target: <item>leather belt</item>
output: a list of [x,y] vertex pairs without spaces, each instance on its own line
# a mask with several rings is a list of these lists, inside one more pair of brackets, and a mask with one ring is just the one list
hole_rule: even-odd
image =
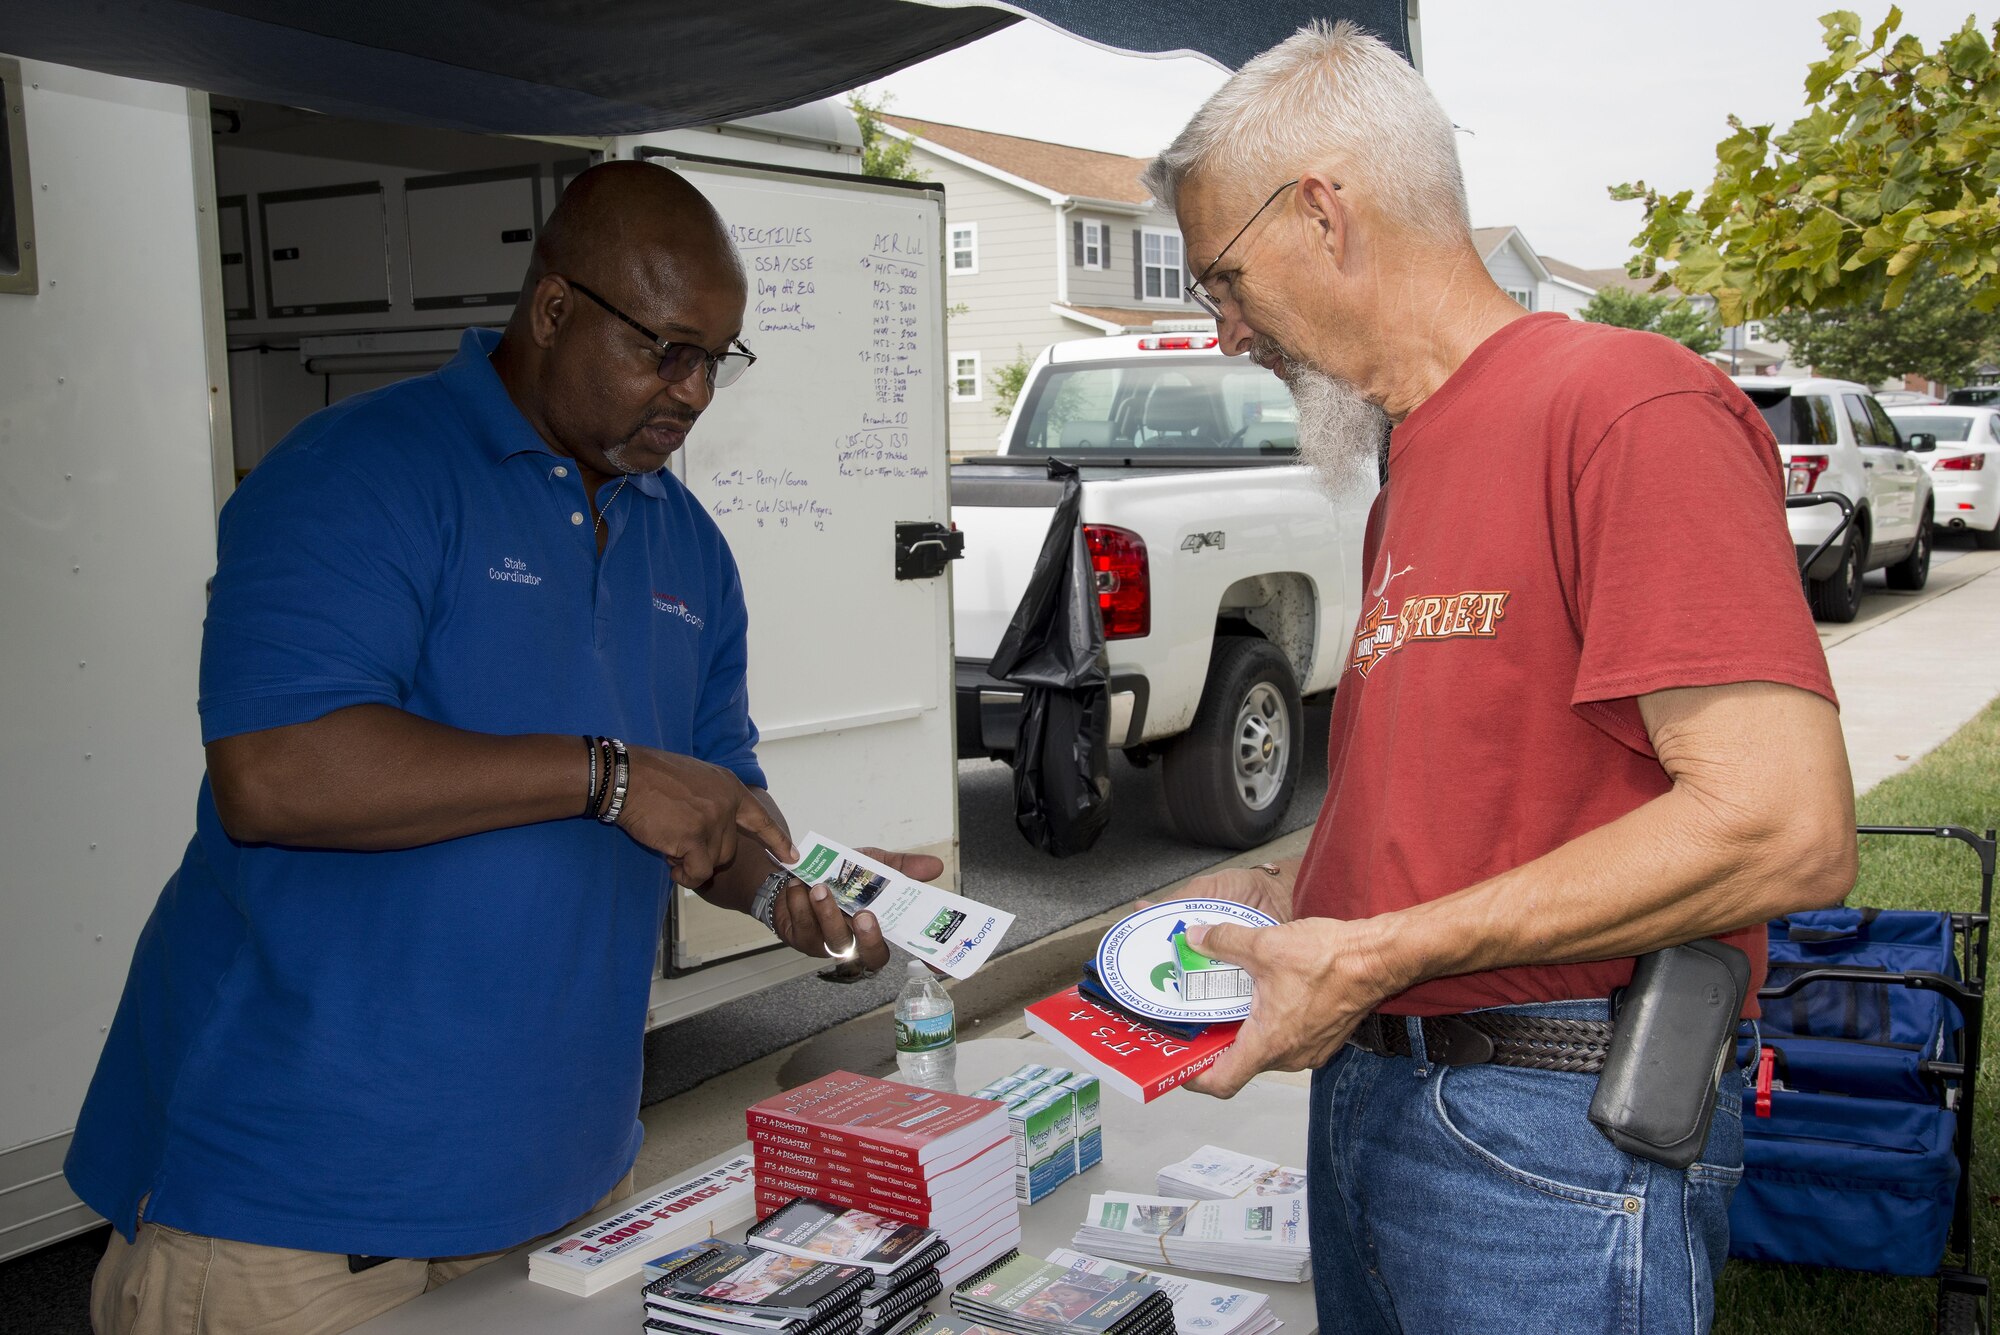
[[[1428,1061],[1442,1066],[1460,1066],[1487,1063],[1524,1068],[1591,1074],[1602,1072],[1614,1028],[1608,1021],[1557,1019],[1498,1012],[1426,1017],[1420,1022]],[[1368,1052],[1385,1057],[1412,1057],[1405,1017],[1370,1013],[1351,1036],[1350,1042]]]

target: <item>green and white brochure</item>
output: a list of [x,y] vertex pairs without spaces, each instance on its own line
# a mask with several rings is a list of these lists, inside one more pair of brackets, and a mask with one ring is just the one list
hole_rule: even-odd
[[902,875],[886,865],[814,832],[798,842],[802,858],[787,869],[808,886],[826,885],[843,912],[850,916],[864,909],[875,915],[885,939],[952,977],[962,979],[970,976],[989,958],[1014,920],[1013,915]]

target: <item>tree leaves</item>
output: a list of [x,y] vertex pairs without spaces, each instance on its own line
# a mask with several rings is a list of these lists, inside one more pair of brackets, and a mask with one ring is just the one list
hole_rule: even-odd
[[1962,383],[1993,340],[2000,337],[2000,317],[1978,312],[1968,302],[1964,285],[1926,264],[1911,264],[1898,271],[1897,281],[1907,288],[1896,308],[1884,310],[1872,302],[1856,307],[1791,312],[1765,320],[1766,336],[1789,344],[1793,360],[1827,375],[1873,384],[1905,372],[1949,384]]
[[1721,346],[1720,331],[1713,317],[1678,298],[1631,291],[1617,286],[1606,286],[1599,289],[1592,299],[1578,314],[1584,320],[1627,328],[1653,331],[1679,342],[1698,353],[1705,354]]
[[1612,187],[1611,198],[1644,203],[1644,225],[1635,240],[1635,271],[1655,271],[1684,293],[1712,295],[1726,325],[1797,308],[1894,307],[1923,266],[1957,281],[1959,299],[1987,312],[2000,305],[2000,20],[1981,28],[1972,18],[1931,51],[1914,35],[1900,33],[1904,15],[1895,7],[1866,37],[1858,14],[1841,10],[1821,17],[1826,55],[1806,72],[1804,115],[1781,132],[1729,118],[1731,133],[1717,145],[1716,175],[1698,201],[1690,190],[1667,193],[1640,182]]

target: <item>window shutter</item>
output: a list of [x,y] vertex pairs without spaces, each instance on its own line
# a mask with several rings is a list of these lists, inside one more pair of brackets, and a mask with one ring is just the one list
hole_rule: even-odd
[[1077,267],[1082,267],[1084,263],[1084,223],[1080,220],[1073,220],[1072,225],[1072,264]]
[[1141,229],[1134,229],[1132,233],[1133,247],[1134,300],[1144,300],[1143,237]]

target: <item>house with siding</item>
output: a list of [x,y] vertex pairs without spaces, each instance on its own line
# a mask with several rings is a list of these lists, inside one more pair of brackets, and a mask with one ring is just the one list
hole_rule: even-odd
[[[946,187],[948,346],[951,450],[958,455],[996,450],[1005,421],[996,409],[995,375],[1016,360],[1031,360],[1053,342],[1115,334],[1213,330],[1213,321],[1185,298],[1184,246],[1173,215],[1153,201],[1138,181],[1146,159],[894,115],[883,115],[886,131],[910,142],[918,169]],[[1647,286],[1618,269],[1588,270],[1539,255],[1518,227],[1473,228],[1474,245],[1495,281],[1529,311],[1558,311],[1575,317],[1602,285]],[[1783,365],[1785,349],[1761,344],[1755,327],[1724,332],[1737,346],[1712,355],[1726,367],[1760,371]]]
[[1053,342],[1123,333],[1213,329],[1213,322],[1183,296],[1187,280],[1183,244],[1173,215],[1152,201],[1137,179],[1146,159],[885,114],[885,128],[913,144],[913,158],[926,177],[946,186],[948,363],[951,373],[951,449],[960,454],[997,449],[1004,419],[995,413],[994,374],[1019,358],[1032,359]]

